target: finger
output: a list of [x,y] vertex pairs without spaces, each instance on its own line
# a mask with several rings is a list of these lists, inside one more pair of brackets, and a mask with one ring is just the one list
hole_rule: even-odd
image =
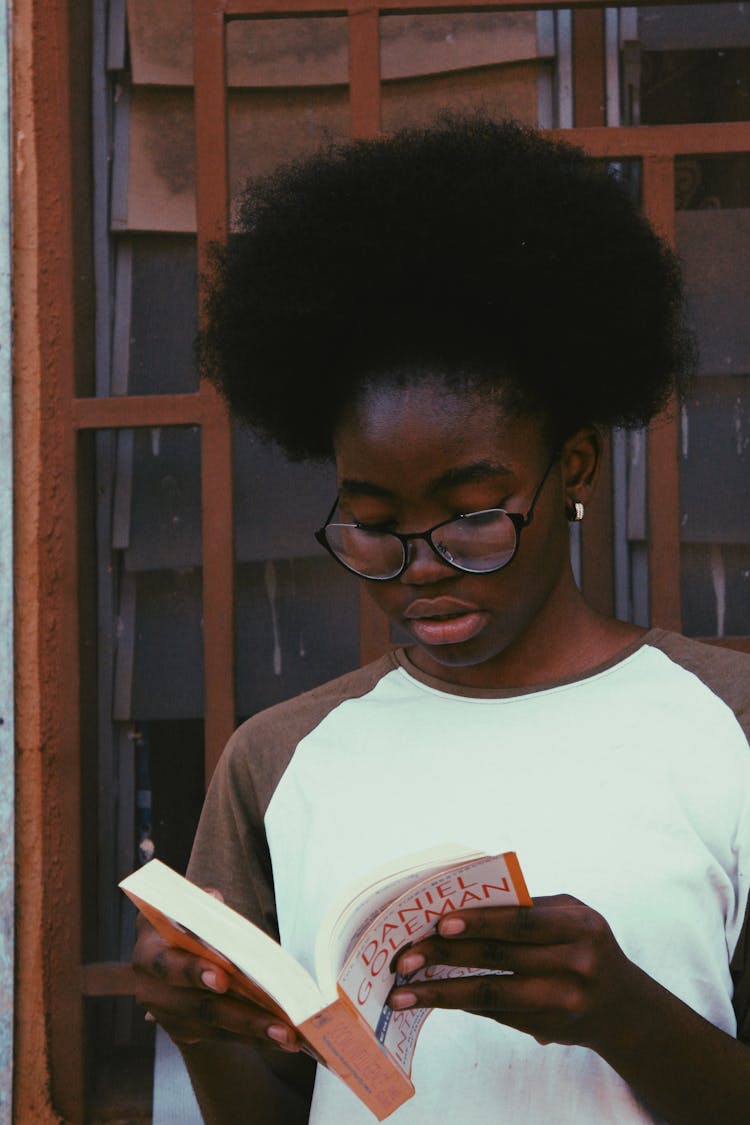
[[395,1010],[430,1007],[457,1009],[485,1014],[520,1013],[527,1015],[550,1010],[553,1006],[550,991],[539,978],[485,975],[454,980],[419,983],[412,982],[393,990],[388,998],[388,1005]]
[[447,939],[487,938],[515,943],[549,945],[575,941],[606,924],[594,910],[570,896],[561,895],[537,899],[533,907],[491,907],[470,909],[447,914],[438,924],[438,934]]
[[149,998],[148,1010],[173,1038],[182,1042],[231,1037],[258,1046],[269,1047],[274,1044],[290,1050],[299,1050],[299,1040],[294,1028],[277,1016],[245,1000],[229,995],[215,995],[202,990],[181,990],[177,993],[167,985],[159,983]]
[[396,965],[397,972],[406,978],[418,972],[421,978],[429,975],[431,967],[442,966],[467,967],[525,974],[544,975],[561,971],[569,971],[574,945],[532,945],[485,939],[448,940],[435,937],[419,943],[398,958]]
[[230,986],[230,978],[225,971],[208,960],[170,946],[154,930],[152,935],[137,941],[133,956],[133,967],[138,978],[143,982],[144,977],[152,977],[162,981],[176,988],[205,988],[214,992],[225,993]]

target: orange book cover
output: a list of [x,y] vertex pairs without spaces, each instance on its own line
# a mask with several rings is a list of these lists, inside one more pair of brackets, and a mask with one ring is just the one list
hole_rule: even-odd
[[[214,962],[229,973],[234,991],[291,1022],[297,1028],[311,1054],[345,1082],[380,1121],[386,1118],[414,1093],[410,1070],[419,1032],[430,1009],[393,1012],[386,999],[397,978],[390,967],[400,950],[433,932],[441,916],[449,911],[488,905],[532,905],[517,858],[512,852],[489,857],[448,844],[386,865],[364,876],[335,900],[319,930],[315,954],[315,979],[277,942],[232,909],[154,859],[119,884],[168,943]],[[455,968],[430,966],[430,979],[457,973]],[[482,970],[462,969],[461,975],[472,975]]]

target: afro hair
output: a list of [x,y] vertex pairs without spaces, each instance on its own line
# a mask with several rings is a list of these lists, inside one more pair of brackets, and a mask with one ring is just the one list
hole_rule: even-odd
[[632,204],[622,184],[574,147],[553,141],[513,121],[449,117],[424,130],[404,130],[391,137],[335,147],[248,184],[238,207],[237,229],[226,245],[215,247],[205,306],[205,328],[199,342],[202,372],[219,386],[236,417],[281,445],[293,459],[331,457],[334,425],[365,384],[393,377],[394,371],[432,372],[459,386],[472,379],[500,388],[517,412],[536,412],[570,430],[580,424],[642,426],[662,408],[689,368],[692,347],[683,327],[681,281],[676,259]]

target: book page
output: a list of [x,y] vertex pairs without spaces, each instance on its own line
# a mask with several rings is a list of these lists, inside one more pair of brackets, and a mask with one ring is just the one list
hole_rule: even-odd
[[[250,921],[225,904],[194,885],[155,858],[120,883],[121,887],[170,943],[202,956],[225,967],[227,961],[258,987],[246,984],[241,987],[242,994],[265,1007],[286,1012],[293,1023],[300,1024],[324,1006],[320,991],[312,978],[287,951]],[[263,992],[271,998],[271,1005],[264,999]]]
[[455,843],[446,843],[398,859],[369,872],[363,878],[347,886],[328,910],[321,924],[316,943],[315,958],[315,975],[322,992],[335,997],[338,974],[352,951],[356,939],[384,909],[412,887],[432,875],[447,870],[451,867],[481,857],[482,853],[468,849]]
[[[339,976],[339,986],[355,1009],[374,1031],[381,1044],[408,1077],[411,1071],[411,1060],[419,1031],[429,1011],[424,1009],[395,1012],[387,1006],[386,999],[397,978],[391,966],[399,952],[409,945],[434,933],[441,916],[455,910],[491,906],[532,905],[514,852],[494,857],[483,857],[438,873],[422,881],[389,905],[360,935]],[[431,966],[409,979],[445,979],[490,972],[486,970],[440,966]]]

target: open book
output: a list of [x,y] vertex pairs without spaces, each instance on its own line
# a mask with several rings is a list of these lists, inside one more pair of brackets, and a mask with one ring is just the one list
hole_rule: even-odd
[[[171,945],[191,951],[221,966],[231,975],[233,991],[280,1015],[295,1026],[311,1054],[341,1078],[381,1121],[415,1093],[410,1077],[416,1039],[429,1009],[393,1011],[385,1001],[397,978],[391,964],[403,948],[434,932],[441,917],[452,910],[483,906],[532,905],[516,856],[512,852],[490,857],[452,845],[445,845],[389,863],[356,881],[334,903],[319,928],[315,953],[315,979],[282,947],[258,927],[157,860],[152,860],[119,885]],[[417,981],[425,971],[431,979],[477,974],[482,971],[431,966],[408,978]]]

